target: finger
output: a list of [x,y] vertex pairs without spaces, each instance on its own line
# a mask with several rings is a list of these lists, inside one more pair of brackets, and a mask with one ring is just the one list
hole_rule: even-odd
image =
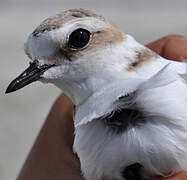
[[73,122],[73,105],[71,101],[65,94],[61,94],[57,99],[51,109],[49,114],[47,118],[50,121],[56,121],[58,125],[61,130],[61,136],[63,137],[63,141],[67,143],[68,147],[71,147],[72,149],[73,141],[74,137],[73,136],[74,132],[73,134],[74,129]]
[[153,180],[186,180],[187,178],[187,171],[183,171],[179,173],[178,173],[175,175],[167,178],[163,178],[155,179]]
[[71,102],[65,95],[61,95],[54,104],[48,116],[30,153],[23,167],[23,168],[18,177],[17,180],[25,180],[25,179],[29,180],[38,179],[42,180],[61,179],[65,179],[72,180],[74,179],[79,180],[83,180],[80,170],[80,164],[78,159],[73,152],[72,148],[73,140],[73,129],[72,110],[73,106]]
[[187,59],[187,37],[186,37],[179,35],[169,35],[147,45],[147,47],[151,49],[165,58],[173,60],[181,61]]

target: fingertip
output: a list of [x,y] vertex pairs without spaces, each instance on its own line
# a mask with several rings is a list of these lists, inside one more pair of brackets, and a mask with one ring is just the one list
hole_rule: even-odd
[[169,35],[147,45],[147,47],[151,49],[160,55],[167,59],[178,61],[182,61],[186,59],[187,61],[187,37],[180,35]]
[[187,180],[187,171],[182,171],[170,177],[163,178],[153,179],[154,180]]

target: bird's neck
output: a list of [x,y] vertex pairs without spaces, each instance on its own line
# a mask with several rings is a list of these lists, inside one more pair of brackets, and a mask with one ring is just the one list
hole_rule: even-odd
[[68,96],[69,96],[72,101],[76,106],[81,104],[87,100],[90,96],[107,86],[114,82],[118,81],[119,78],[115,76],[106,77],[102,76],[98,76],[97,75],[89,77],[88,78],[81,81],[60,81],[54,84],[57,86]]
[[[141,78],[145,79],[149,78],[167,64],[167,62],[157,55],[150,50],[140,44],[134,40],[131,36],[127,36],[126,41],[120,45],[115,46],[98,53],[99,54],[93,53],[93,57],[90,53],[89,56],[85,56],[81,63],[76,64],[76,68],[72,68],[71,72],[74,70],[74,76],[76,77],[83,76],[83,78],[78,80],[75,78],[77,80],[66,80],[60,81],[55,83],[55,85],[62,89],[72,100],[75,105],[78,105],[82,103],[90,96],[104,87],[116,81],[126,78]],[[74,69],[80,69],[76,72]],[[73,65],[70,66],[73,67]]]

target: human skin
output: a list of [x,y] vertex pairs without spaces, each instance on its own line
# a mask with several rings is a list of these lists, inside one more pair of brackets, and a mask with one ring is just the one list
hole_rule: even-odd
[[[69,98],[62,93],[57,99],[52,107],[46,120],[37,138],[17,179],[18,180],[84,180],[81,174],[79,161],[77,157],[73,152],[72,147],[74,139],[73,116],[73,106]],[[151,49],[167,59],[171,59],[179,61],[187,59],[187,38],[183,36],[177,35],[169,35],[147,45]],[[183,171],[171,177],[158,179],[156,180],[183,180],[187,179],[187,172]]]

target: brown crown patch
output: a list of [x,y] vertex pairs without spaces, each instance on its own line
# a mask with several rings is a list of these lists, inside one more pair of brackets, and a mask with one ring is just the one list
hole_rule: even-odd
[[50,31],[56,29],[60,27],[64,24],[71,20],[78,18],[90,17],[94,17],[104,21],[106,19],[100,15],[98,15],[94,13],[91,11],[83,9],[73,9],[66,11],[56,15],[57,16],[50,17],[45,20],[36,28],[32,34],[35,36],[36,36],[40,33],[44,32],[45,31]]

